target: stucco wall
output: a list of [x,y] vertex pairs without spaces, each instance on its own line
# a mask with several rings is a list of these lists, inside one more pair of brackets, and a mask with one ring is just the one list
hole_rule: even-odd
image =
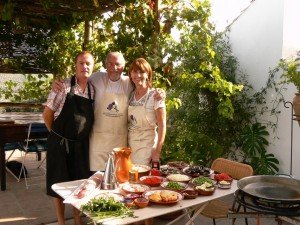
[[[238,58],[241,70],[245,72],[248,76],[249,81],[257,92],[267,82],[269,68],[275,68],[281,58],[288,56],[294,55],[297,49],[300,50],[300,35],[296,34],[299,29],[300,14],[298,13],[300,8],[300,1],[294,0],[255,0],[231,25],[228,34],[234,55]],[[281,113],[278,119],[278,129],[276,135],[272,134],[269,139],[271,144],[268,148],[268,152],[273,153],[280,160],[280,173],[290,174],[291,140],[291,110],[284,107],[284,104],[280,104],[278,109]],[[298,163],[300,156],[300,128],[296,122],[293,122],[294,132],[293,139],[293,174],[296,178],[300,178],[300,163]],[[283,90],[282,92],[286,101],[291,101],[296,90],[293,85],[288,85],[287,90]],[[271,105],[277,93],[271,91],[268,95],[268,104]],[[270,119],[274,121],[277,119],[265,114],[265,119]],[[280,80],[280,73],[276,78]]]

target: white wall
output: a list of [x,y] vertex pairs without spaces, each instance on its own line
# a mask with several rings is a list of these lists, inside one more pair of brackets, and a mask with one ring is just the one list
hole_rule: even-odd
[[[233,52],[239,61],[241,69],[248,75],[248,79],[257,92],[263,87],[267,81],[269,69],[275,68],[281,58],[295,54],[296,50],[300,50],[299,24],[300,20],[299,6],[300,0],[255,0],[244,12],[230,27],[230,31],[228,35],[231,43]],[[278,119],[278,126],[277,135],[279,139],[274,135],[270,136],[269,140],[271,144],[268,149],[268,152],[272,153],[280,160],[280,173],[290,174],[290,173],[291,119],[291,110],[284,107],[281,103],[278,109],[281,113]],[[300,178],[300,163],[298,163],[300,156],[300,128],[296,122],[293,122],[294,129],[293,154],[293,174],[296,178]],[[291,101],[296,90],[293,85],[289,85],[287,90],[283,90],[285,101]],[[268,93],[268,101],[271,105],[276,96],[276,92]],[[267,119],[276,120],[276,118],[260,118]],[[281,77],[278,73],[278,79]]]

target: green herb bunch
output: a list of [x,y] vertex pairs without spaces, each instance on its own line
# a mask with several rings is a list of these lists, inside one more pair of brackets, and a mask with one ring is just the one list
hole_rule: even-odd
[[88,212],[90,217],[95,221],[102,220],[107,218],[120,217],[122,218],[127,217],[132,217],[134,216],[133,211],[128,208],[122,203],[118,201],[117,202],[114,198],[110,197],[111,198],[102,198],[92,199],[87,203],[81,206],[81,210],[85,211],[83,212]]

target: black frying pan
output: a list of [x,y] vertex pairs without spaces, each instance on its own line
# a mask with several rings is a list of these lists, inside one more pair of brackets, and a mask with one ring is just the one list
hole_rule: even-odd
[[300,180],[295,179],[287,177],[268,175],[259,175],[255,176],[251,176],[240,179],[237,183],[238,188],[243,191],[253,196],[270,200],[287,201],[300,201]]

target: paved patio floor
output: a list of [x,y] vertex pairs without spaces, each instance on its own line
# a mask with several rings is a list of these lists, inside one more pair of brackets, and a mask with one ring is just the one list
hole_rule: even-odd
[[[28,181],[31,186],[26,190],[24,178],[19,182],[9,173],[7,172],[7,191],[0,191],[0,225],[57,225],[54,209],[51,198],[45,194],[45,177],[43,176],[44,170],[42,169],[35,169],[39,162],[35,160],[35,155],[30,155],[29,160],[26,162],[26,166],[29,172],[29,177],[39,175],[38,179],[32,179]],[[68,204],[66,207],[66,225],[73,225],[72,214],[72,208]],[[213,225],[212,220],[201,216],[198,216],[195,225]],[[168,224],[169,220],[158,218],[154,218],[154,225],[163,225]],[[261,219],[261,225],[273,225],[278,223],[273,219]],[[216,221],[218,225],[229,225],[228,219],[220,219]],[[20,154],[17,150],[12,160],[16,160],[20,161]],[[244,225],[245,223],[243,219],[238,219],[235,224],[238,225]],[[255,219],[249,219],[249,225],[255,225],[257,224]],[[232,202],[232,196],[223,199],[228,202]],[[183,220],[176,223],[176,225],[184,224],[185,220]],[[88,224],[87,217],[82,219]],[[286,225],[290,223],[282,223]]]

